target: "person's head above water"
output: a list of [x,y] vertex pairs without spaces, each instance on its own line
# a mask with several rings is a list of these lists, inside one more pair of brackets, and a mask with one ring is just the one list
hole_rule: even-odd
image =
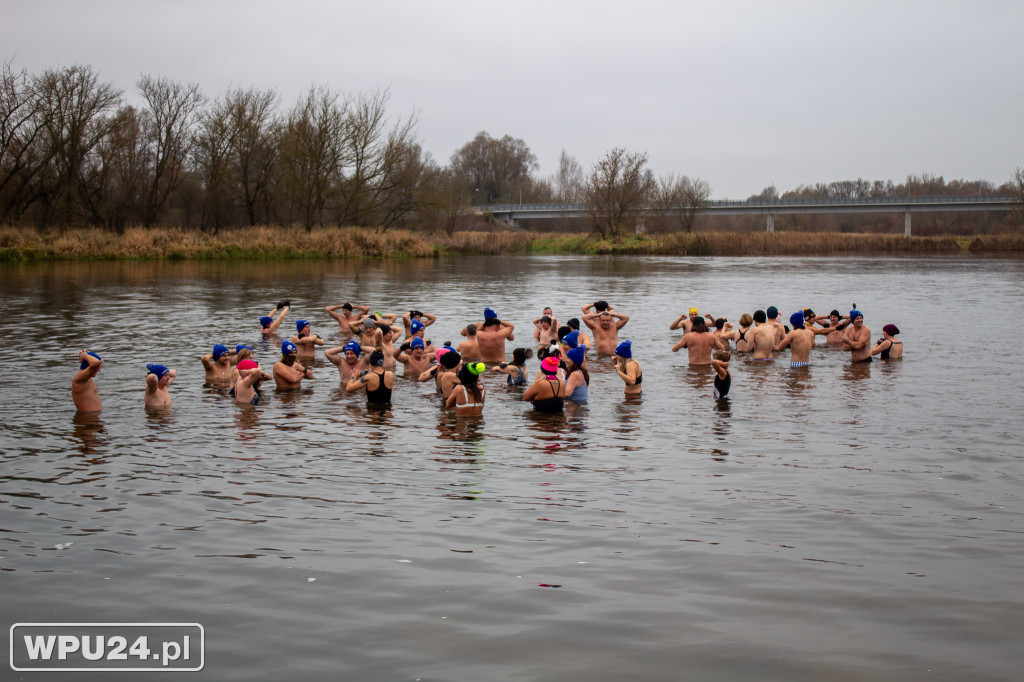
[[533,357],[533,350],[525,348],[515,348],[513,351],[513,359],[512,364],[520,366],[524,365],[527,359]]
[[417,320],[413,320],[410,324],[410,334],[415,335],[421,333],[425,329],[425,325]]
[[798,312],[794,312],[790,318],[790,323],[794,329],[800,329],[804,328],[805,317],[802,311]]
[[261,316],[259,319],[260,324],[263,329],[269,328],[273,322],[273,318],[268,316]]
[[549,375],[555,375],[559,368],[559,364],[558,359],[554,356],[547,356],[541,363],[541,368],[544,374]]
[[755,323],[762,324],[766,322],[767,318],[765,312],[762,310],[757,310],[753,315],[753,320]]
[[224,356],[229,354],[229,349],[225,346],[221,344],[215,344],[213,348],[212,356],[214,361],[218,361]]
[[585,359],[586,353],[586,346],[578,345],[566,352],[566,357],[576,365],[582,365]]
[[[93,357],[100,361],[102,365],[102,360],[100,356],[94,352],[88,351],[86,354]],[[89,367],[89,363],[83,360],[80,364],[80,369],[85,369]]]
[[631,346],[632,346],[631,341],[627,339],[620,343],[615,349],[614,353],[615,355],[623,358],[628,359],[632,357]]
[[305,328],[310,326],[308,321],[300,319],[296,321],[296,325],[297,333],[301,334],[305,332],[308,333],[309,330]]
[[883,332],[891,336],[895,336],[900,334],[900,330],[896,325],[892,324],[886,324],[883,328]]
[[494,310],[489,307],[485,307],[484,312],[484,319],[486,320],[493,319],[497,319],[498,315]]
[[766,311],[767,318],[770,320],[774,320],[778,318],[778,309],[774,306],[769,306]]
[[282,355],[285,356],[291,355],[297,353],[297,346],[289,340],[286,339],[282,341],[281,350]]

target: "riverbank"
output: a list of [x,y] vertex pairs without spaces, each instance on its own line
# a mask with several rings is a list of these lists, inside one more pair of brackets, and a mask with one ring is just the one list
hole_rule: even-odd
[[73,229],[59,232],[0,228],[0,261],[93,260],[267,260],[346,258],[437,257],[456,255],[495,255],[519,253],[711,256],[737,256],[954,253],[1024,252],[1024,235],[918,236],[907,238],[901,235],[785,232],[768,233],[706,232],[630,236],[619,240],[600,239],[590,234],[541,233],[525,231],[471,231],[431,235],[396,229],[382,233],[362,228],[323,228],[307,232],[302,229],[259,227],[226,230],[217,235],[166,228],[131,228],[120,234],[94,228]]

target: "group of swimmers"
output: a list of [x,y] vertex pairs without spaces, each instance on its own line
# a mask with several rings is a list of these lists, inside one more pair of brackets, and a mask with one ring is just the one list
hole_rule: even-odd
[[[447,343],[436,348],[425,336],[426,329],[436,322],[436,316],[413,309],[404,314],[371,312],[369,306],[348,303],[326,307],[326,312],[338,322],[341,334],[352,336],[345,344],[324,349],[324,357],[336,366],[341,383],[349,393],[364,392],[369,407],[391,404],[396,365],[402,363],[405,377],[417,381],[433,381],[445,405],[460,415],[481,415],[487,397],[482,377],[488,372],[505,374],[508,385],[526,387],[521,397],[538,411],[561,412],[566,401],[586,402],[589,391],[588,351],[614,356],[614,368],[628,396],[642,393],[643,371],[633,356],[631,340],[618,341],[618,333],[630,319],[603,300],[582,306],[582,323],[594,336],[582,331],[580,318],[569,319],[563,327],[548,307],[533,322],[536,354],[542,365],[531,383],[526,374],[526,361],[534,355],[533,348],[515,348],[507,362],[506,342],[514,340],[514,324],[501,320],[492,308],[484,308],[483,322],[466,325],[459,333],[466,338],[456,346]],[[790,315],[790,327],[781,322],[775,306],[740,316],[738,326],[692,307],[669,325],[671,330],[684,331],[672,352],[687,348],[690,365],[710,365],[714,372],[714,398],[724,398],[731,388],[730,351],[752,353],[754,362],[771,362],[774,353],[790,348],[792,369],[806,367],[817,335],[824,335],[828,344],[850,351],[851,362],[871,362],[876,355],[883,359],[900,359],[904,350],[897,326],[886,324],[881,338],[871,345],[871,332],[856,307],[845,316],[834,310],[827,316],[817,315],[807,307]],[[259,320],[263,340],[281,343],[281,357],[268,373],[256,361],[253,347],[239,343],[233,350],[219,343],[201,359],[207,384],[229,387],[236,404],[259,404],[263,383],[272,379],[279,391],[300,389],[303,381],[312,379],[316,347],[327,345],[306,320],[296,320],[296,335],[280,340],[276,335],[291,305],[284,300]],[[86,349],[79,352],[80,367],[72,382],[72,397],[79,412],[98,412],[103,408],[93,379],[104,364],[100,356]],[[145,404],[148,408],[167,408],[173,403],[167,387],[176,379],[177,371],[156,363],[147,365]]]

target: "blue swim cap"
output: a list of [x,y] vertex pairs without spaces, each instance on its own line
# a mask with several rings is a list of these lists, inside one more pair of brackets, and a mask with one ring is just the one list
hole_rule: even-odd
[[309,325],[309,322],[305,320],[299,319],[300,320],[296,320],[296,324],[297,332],[301,332],[302,330],[305,326]]
[[618,345],[615,350],[615,355],[628,359],[632,357],[631,348],[631,341],[627,339]]
[[799,329],[800,328],[804,328],[804,315],[802,311],[791,314],[790,321],[793,328]]
[[417,320],[413,320],[410,325],[411,334],[415,334],[421,331],[425,328],[424,324]]
[[230,353],[227,347],[221,344],[215,344],[213,347],[213,352],[212,354],[215,361],[224,355]]
[[244,344],[236,344],[236,349],[235,347],[236,355],[239,353],[244,349],[247,349],[251,351],[254,351],[251,347]]
[[579,336],[579,332],[575,330],[567,334],[563,338],[563,343],[567,344],[570,348],[575,349],[579,344],[578,340]]
[[425,348],[425,345],[422,339],[417,337],[412,340],[410,347],[412,349],[421,348]]
[[[80,364],[80,369],[86,369],[89,365],[89,363],[83,360]],[[97,359],[102,361],[99,355],[93,352],[88,352],[87,354]]]
[[282,355],[288,355],[293,353],[297,353],[297,346],[288,339],[282,341],[281,349]]
[[273,318],[268,316],[261,316],[259,319],[261,327],[269,327],[273,322]]
[[146,366],[148,372],[157,376],[158,380],[163,378],[169,371],[169,370],[166,366],[158,364],[148,363]]
[[485,320],[498,317],[495,311],[489,307],[485,307],[484,312],[484,316]]
[[585,359],[586,351],[586,346],[578,345],[569,350],[565,355],[577,365],[581,365]]
[[863,314],[858,310],[854,309],[850,311],[849,316],[849,321],[851,322],[853,321],[855,317],[862,317],[863,319]]
[[766,313],[768,319],[776,319],[778,316],[778,310],[775,306],[771,306],[767,308]]
[[354,340],[351,340],[344,346],[343,351],[350,351],[354,352],[358,356],[361,352],[361,347],[359,343]]

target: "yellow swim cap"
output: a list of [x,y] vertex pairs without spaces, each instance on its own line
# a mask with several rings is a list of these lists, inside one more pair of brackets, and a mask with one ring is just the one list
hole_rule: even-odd
[[486,369],[486,365],[481,362],[473,362],[466,365],[467,369],[474,375],[479,375],[483,373]]
[[698,309],[695,307],[691,307],[689,310],[689,314],[692,315],[698,315],[699,313]]

